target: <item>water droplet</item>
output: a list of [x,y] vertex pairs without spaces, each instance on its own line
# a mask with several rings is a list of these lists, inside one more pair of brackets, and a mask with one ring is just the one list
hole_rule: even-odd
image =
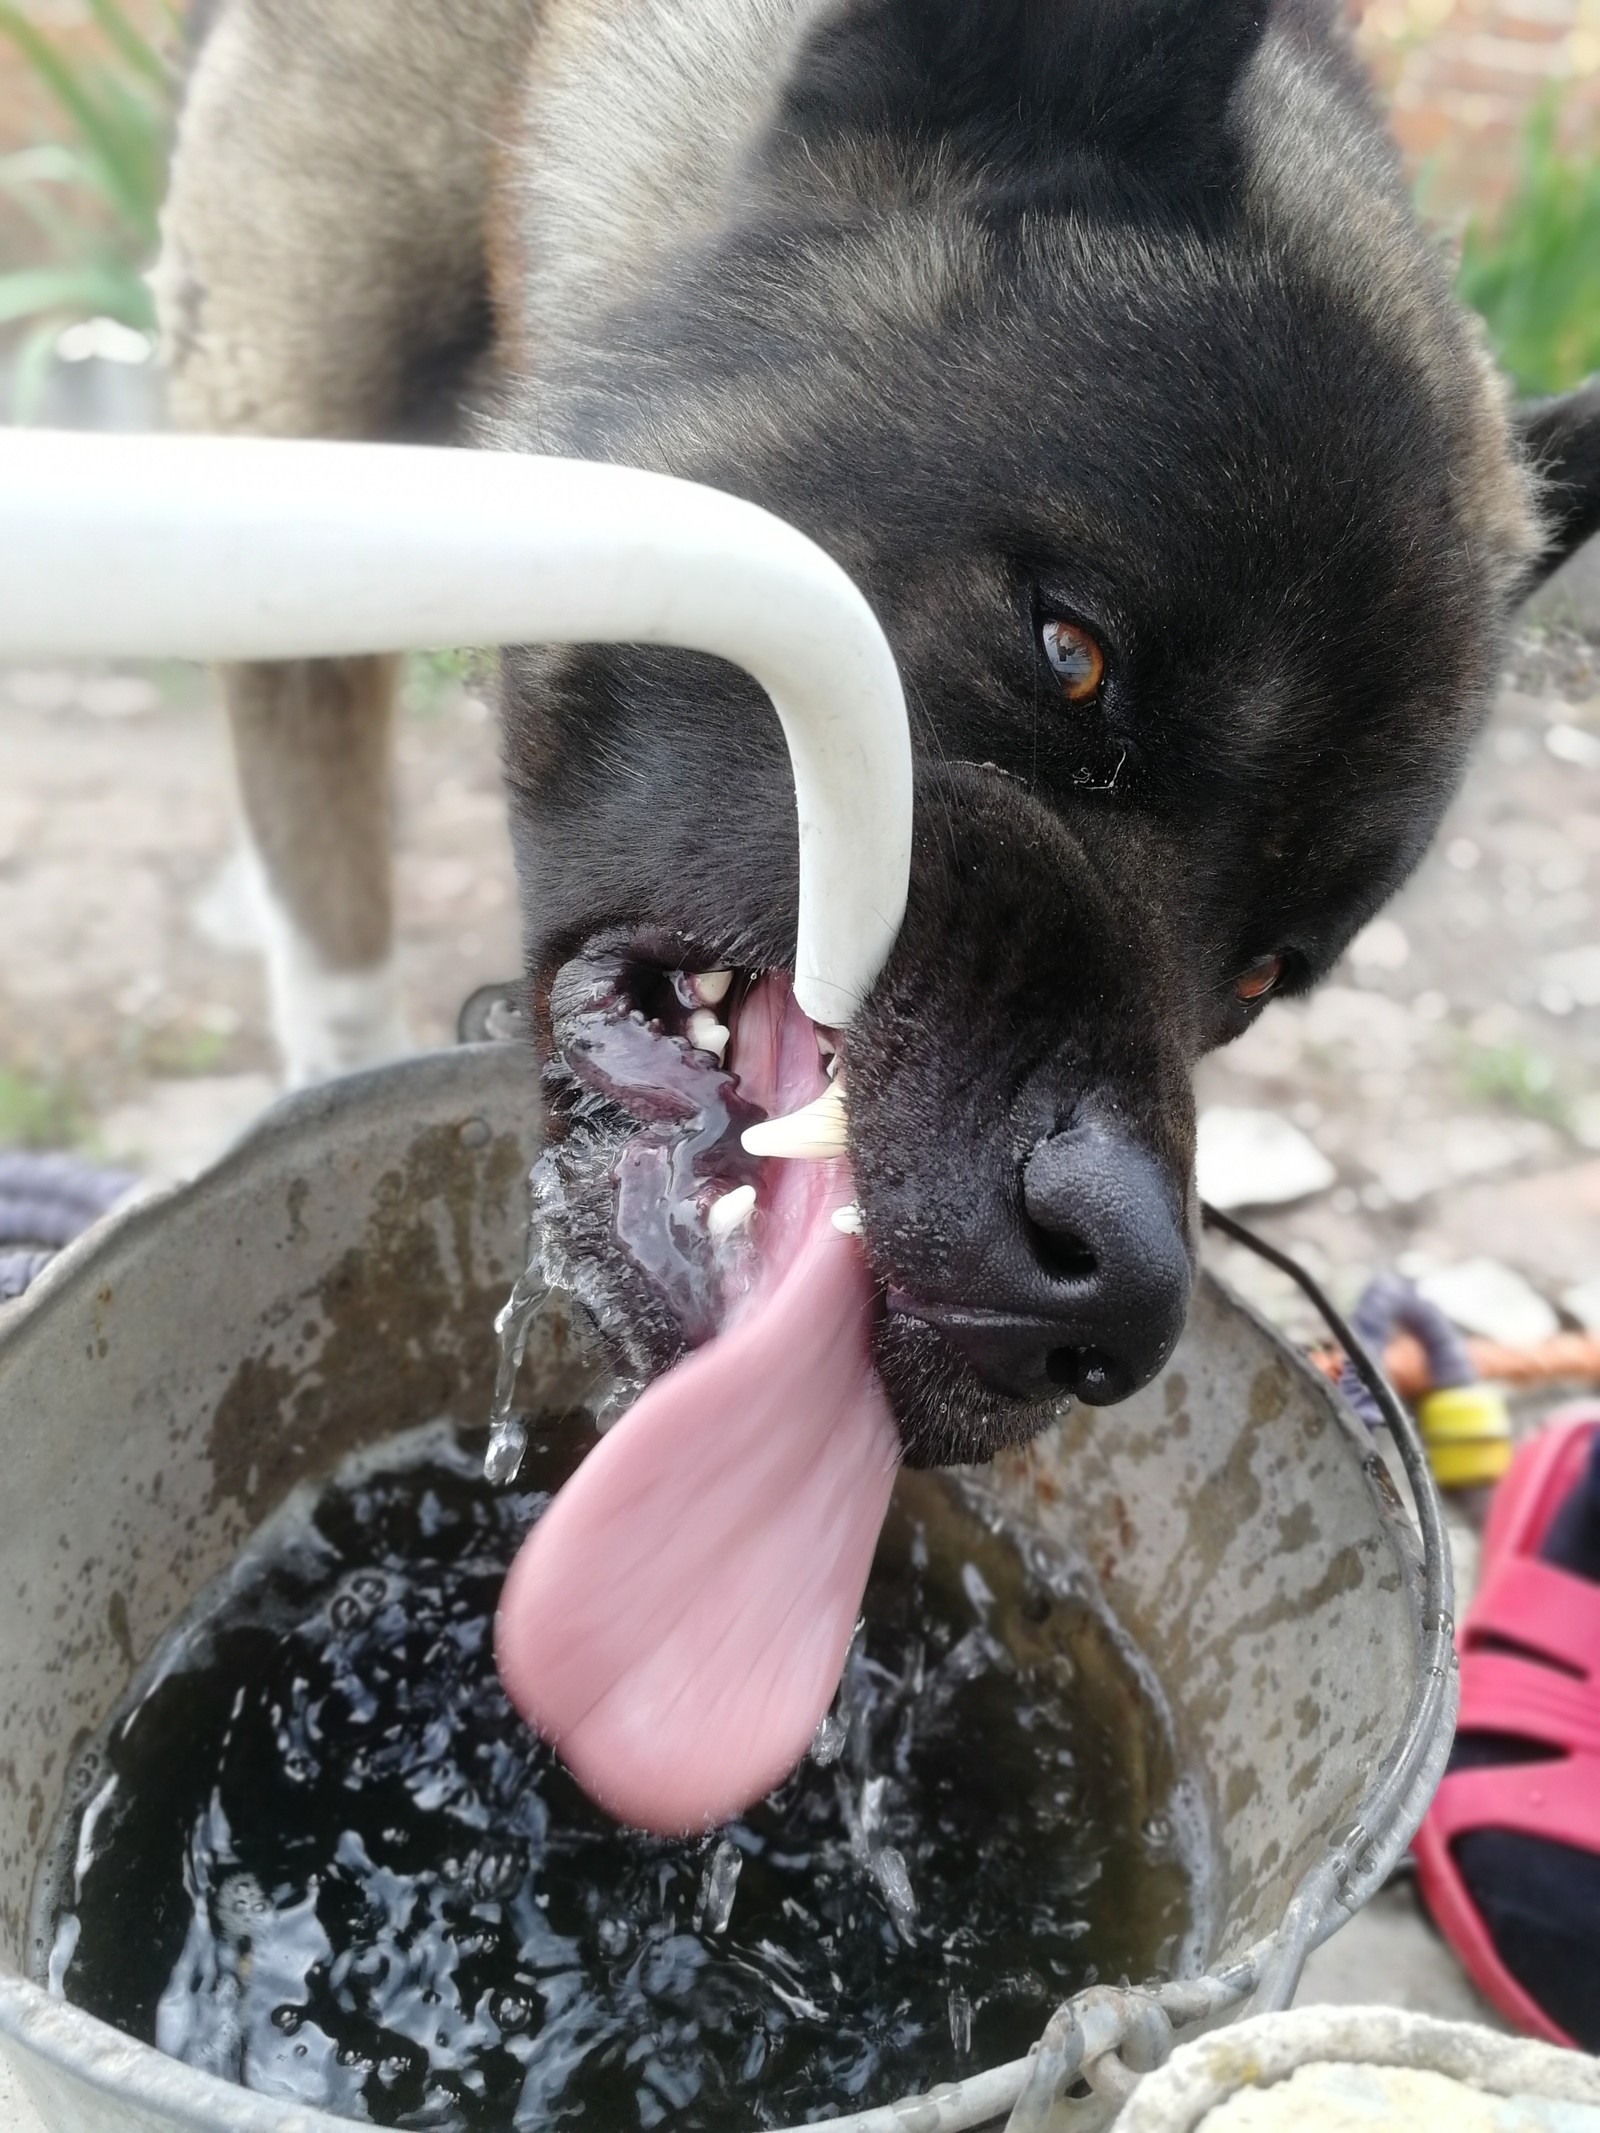
[[948,2013],[952,2044],[958,2056],[966,2056],[971,2052],[973,2011],[969,1996],[963,1988],[958,1987],[949,1992]]
[[873,1875],[895,1927],[907,1945],[914,1944],[916,1937],[917,1904],[902,1854],[895,1847],[885,1846],[872,1853],[870,1862]]
[[817,1766],[825,1768],[836,1762],[843,1751],[848,1737],[848,1728],[843,1718],[834,1713],[828,1713],[819,1723],[811,1743],[810,1758]]
[[521,1467],[527,1449],[527,1433],[525,1425],[519,1417],[511,1416],[495,1422],[485,1456],[484,1469],[485,1478],[493,1486],[505,1486],[515,1478]]
[[702,1882],[697,1910],[697,1921],[709,1934],[720,1935],[726,1931],[731,1917],[735,1892],[743,1862],[740,1850],[726,1838],[716,1845]]

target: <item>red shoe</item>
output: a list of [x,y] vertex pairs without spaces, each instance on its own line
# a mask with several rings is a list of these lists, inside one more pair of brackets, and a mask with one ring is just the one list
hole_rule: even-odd
[[1458,1770],[1446,1775],[1414,1844],[1422,1892],[1433,1918],[1483,1995],[1523,2031],[1559,2045],[1581,2048],[1531,1997],[1506,1967],[1459,1871],[1451,1847],[1462,1836],[1489,1830],[1520,1834],[1600,1855],[1600,1585],[1539,1559],[1538,1551],[1559,1508],[1584,1480],[1593,1441],[1600,1432],[1600,1404],[1588,1400],[1557,1412],[1540,1435],[1521,1448],[1495,1494],[1483,1540],[1479,1590],[1457,1633],[1462,1687],[1458,1731],[1511,1736],[1549,1750],[1549,1759]]

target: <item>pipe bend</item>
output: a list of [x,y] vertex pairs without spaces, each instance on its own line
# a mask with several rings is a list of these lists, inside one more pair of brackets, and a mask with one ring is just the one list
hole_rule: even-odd
[[17,660],[160,656],[233,662],[524,642],[641,642],[704,651],[742,665],[768,693],[783,726],[795,779],[800,851],[795,993],[808,1015],[831,1026],[847,1024],[884,964],[904,913],[911,852],[912,766],[904,698],[891,650],[866,600],[843,570],[799,531],[751,503],[673,477],[609,465],[467,449],[188,436],[96,437],[14,430],[0,438],[0,657]]

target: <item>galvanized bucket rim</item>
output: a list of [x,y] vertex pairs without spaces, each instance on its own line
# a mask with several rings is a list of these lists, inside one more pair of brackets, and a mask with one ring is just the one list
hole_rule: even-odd
[[[1307,1954],[1367,1901],[1407,1847],[1441,1777],[1453,1735],[1456,1699],[1450,1559],[1436,1487],[1415,1425],[1353,1333],[1300,1269],[1231,1220],[1207,1211],[1210,1222],[1282,1265],[1308,1292],[1379,1402],[1412,1491],[1417,1517],[1379,1499],[1378,1514],[1421,1560],[1423,1595],[1419,1675],[1401,1731],[1349,1830],[1336,1837],[1296,1890],[1278,1927],[1220,1972],[1149,1988],[1090,1988],[1058,2008],[1030,2055],[890,2105],[811,2122],[833,2133],[958,2133],[1009,2116],[1010,2133],[1042,2133],[1048,2120],[1060,2128],[1077,2115],[1065,2094],[1085,2074],[1100,2099],[1125,2100],[1139,2077],[1121,2052],[1159,2064],[1182,2035],[1255,1994],[1257,2013],[1289,2005]],[[353,2121],[262,2095],[165,2056],[17,1974],[0,1973],[0,2035],[80,2081],[198,2133],[226,2124],[240,2133],[344,2133]],[[218,1159],[190,1180],[133,1195],[51,1262],[21,1297],[0,1307],[0,1353],[24,1329],[46,1319],[112,1256],[190,1198],[258,1161],[270,1149],[403,1075],[428,1083],[458,1080],[466,1060],[504,1056],[506,1043],[491,1041],[432,1052],[281,1096]],[[1343,1400],[1261,1316],[1229,1291],[1229,1297],[1356,1436],[1365,1430]]]

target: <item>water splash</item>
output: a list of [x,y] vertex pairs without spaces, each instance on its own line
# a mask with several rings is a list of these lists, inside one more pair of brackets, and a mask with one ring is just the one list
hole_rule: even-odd
[[970,2055],[972,2044],[973,2007],[969,1994],[960,1986],[950,1992],[948,2000],[948,2014],[952,2045],[959,2058]]
[[695,1917],[695,1927],[717,1936],[725,1933],[731,1918],[736,1890],[744,1856],[730,1840],[722,1839],[715,1847],[702,1882]]
[[896,1847],[884,1845],[873,1851],[870,1856],[871,1871],[896,1929],[907,1945],[916,1945],[918,1908],[903,1856]]
[[848,1727],[844,1719],[836,1713],[828,1713],[818,1724],[809,1752],[811,1761],[819,1768],[826,1768],[836,1762],[842,1754],[848,1741]]
[[485,1480],[497,1487],[509,1484],[520,1470],[527,1446],[527,1431],[524,1419],[512,1411],[517,1376],[523,1361],[530,1333],[550,1297],[539,1261],[530,1259],[493,1324],[500,1349],[489,1423],[489,1442],[484,1462]]

